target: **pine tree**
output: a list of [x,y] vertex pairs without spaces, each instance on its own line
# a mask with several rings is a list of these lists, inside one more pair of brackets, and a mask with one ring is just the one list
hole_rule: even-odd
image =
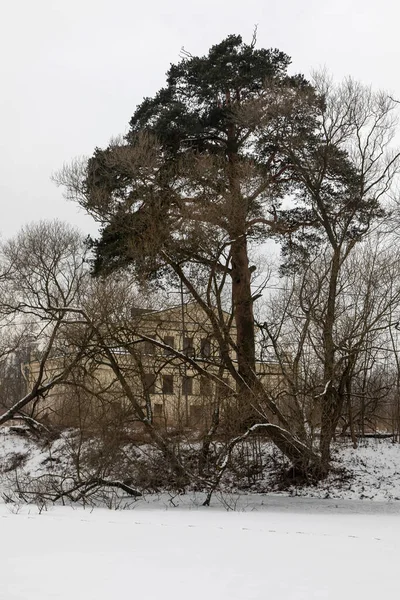
[[[290,166],[280,150],[280,127],[287,116],[280,112],[274,96],[301,92],[308,99],[313,96],[312,89],[302,76],[288,76],[289,57],[278,50],[257,50],[254,45],[244,44],[240,36],[230,36],[211,49],[206,57],[185,57],[167,72],[167,85],[152,98],[146,98],[133,114],[124,146],[97,150],[90,162],[86,181],[88,210],[100,214],[104,226],[100,240],[95,242],[97,273],[132,263],[138,272],[155,275],[167,267],[177,271],[184,263],[193,262],[208,266],[213,263],[230,275],[236,327],[239,371],[245,387],[253,384],[255,369],[255,335],[248,244],[251,239],[264,240],[271,230],[278,231],[287,227],[278,217],[279,202],[291,187]],[[305,113],[295,125],[296,135],[309,125],[313,115]],[[219,256],[222,247],[229,250],[229,264],[222,263]],[[275,104],[267,115],[269,95]]]
[[[305,256],[334,233],[341,244],[360,239],[372,219],[380,215],[379,201],[364,189],[362,169],[350,154],[348,141],[356,129],[350,123],[359,110],[354,102],[347,111],[345,104],[333,113],[323,89],[316,90],[300,75],[288,75],[289,57],[278,50],[256,49],[255,43],[245,44],[240,36],[229,36],[202,58],[185,54],[181,61],[168,70],[166,86],[153,97],[144,99],[135,111],[125,140],[114,142],[106,149],[97,148],[82,173],[72,170],[66,178],[61,177],[81,204],[101,224],[101,236],[92,243],[95,254],[94,271],[98,275],[122,268],[132,268],[140,279],[159,278],[169,273],[177,277],[207,312],[209,306],[188,273],[190,269],[230,282],[233,314],[236,328],[237,369],[229,358],[229,339],[222,325],[215,322],[215,332],[224,364],[238,383],[243,426],[253,424],[255,398],[262,398],[269,411],[262,416],[266,425],[273,416],[279,424],[268,429],[271,438],[301,471],[318,470],[318,460],[300,427],[293,435],[290,424],[265,391],[256,374],[255,331],[251,282],[253,269],[249,260],[249,248],[273,235],[286,237],[285,248],[288,266],[300,268]],[[291,209],[282,210],[280,203],[290,194],[293,200]],[[329,347],[329,331],[325,341],[326,365],[333,351]],[[334,305],[329,326],[333,327]]]

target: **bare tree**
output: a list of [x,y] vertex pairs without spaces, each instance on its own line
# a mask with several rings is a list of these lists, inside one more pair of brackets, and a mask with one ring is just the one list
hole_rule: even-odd
[[[286,250],[301,263],[301,256],[305,253],[313,255],[321,242],[326,244],[324,269],[328,280],[326,308],[323,317],[323,379],[321,435],[320,446],[322,472],[326,471],[329,463],[330,444],[335,432],[341,412],[341,394],[335,371],[338,349],[335,343],[335,329],[340,307],[337,303],[341,274],[353,251],[373,227],[387,216],[388,201],[396,183],[399,169],[399,153],[391,148],[397,122],[397,106],[385,92],[376,92],[349,79],[339,85],[335,85],[323,74],[315,76],[315,87],[323,101],[318,112],[321,126],[317,134],[310,137],[306,145],[302,137],[283,137],[282,146],[293,166],[294,173],[302,184],[299,199],[311,211],[314,227],[311,235],[298,229]],[[286,101],[289,112],[302,107],[302,100],[290,97]],[[277,111],[282,111],[282,102],[278,102]]]
[[[81,355],[81,350],[72,356],[64,346],[65,330],[72,324],[69,309],[77,300],[81,294],[82,282],[88,276],[84,261],[85,254],[82,237],[71,228],[58,222],[42,223],[24,228],[16,238],[4,243],[2,247],[2,261],[6,275],[2,281],[0,299],[0,313],[3,327],[10,331],[7,353],[21,356],[25,354],[25,364],[19,364],[24,380],[24,393],[13,402],[4,398],[3,403],[8,408],[0,417],[0,425],[17,416],[26,415],[23,411],[39,399],[47,395],[49,391],[63,380],[79,360]],[[49,367],[50,363],[54,364],[54,356],[61,356],[56,369]]]
[[[400,307],[400,282],[398,272],[398,254],[388,239],[373,234],[354,250],[341,267],[335,290],[335,318],[332,330],[334,353],[331,366],[336,394],[334,437],[340,421],[350,432],[356,445],[356,423],[361,433],[374,422],[384,422],[384,415],[389,426],[387,401],[393,384],[392,372],[395,365],[395,356],[392,349],[393,333]],[[287,279],[284,288],[272,298],[266,319],[262,326],[265,351],[274,355],[279,362],[284,384],[278,391],[282,408],[293,427],[304,427],[309,436],[320,435],[324,417],[324,403],[326,394],[324,336],[328,311],[331,259],[330,249],[326,247],[326,253],[313,258],[306,267],[304,262],[302,271]]]

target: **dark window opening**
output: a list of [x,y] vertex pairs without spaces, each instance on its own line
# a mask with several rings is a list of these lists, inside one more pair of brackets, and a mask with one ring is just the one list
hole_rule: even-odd
[[170,355],[174,353],[170,350],[173,349],[174,347],[174,337],[172,336],[167,336],[165,337],[164,338],[164,343],[171,348],[172,349],[167,348],[164,349],[164,354],[166,355]]
[[226,398],[231,392],[229,388],[227,387],[229,384],[229,378],[225,377],[224,377],[222,378],[221,379],[221,383],[218,384],[218,394],[220,398]]
[[185,395],[192,395],[193,393],[193,377],[187,376],[186,376],[182,378],[182,393]]
[[200,379],[200,395],[203,396],[211,396],[212,392],[212,383],[210,379],[208,377],[202,376]]
[[190,422],[193,427],[202,423],[204,419],[204,410],[202,406],[198,405],[191,405],[190,408]]
[[211,356],[211,340],[208,338],[203,338],[201,341],[201,356],[205,358],[207,358]]
[[146,373],[144,379],[145,379],[144,384],[145,382],[145,391],[149,394],[155,394],[155,386],[156,378],[155,374],[151,373]]
[[147,341],[147,339],[144,343],[144,353],[147,354],[154,355],[155,353],[155,346],[151,341]]
[[171,375],[164,375],[163,378],[162,388],[163,394],[173,394],[173,376]]
[[184,337],[183,340],[183,351],[186,356],[194,357],[195,352],[194,351],[193,338],[191,337]]
[[159,418],[163,416],[163,405],[158,403],[153,405],[153,415],[155,418]]

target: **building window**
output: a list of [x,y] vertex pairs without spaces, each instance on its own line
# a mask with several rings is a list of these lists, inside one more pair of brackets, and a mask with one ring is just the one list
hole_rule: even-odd
[[191,405],[190,408],[190,424],[193,426],[197,426],[203,422],[204,420],[204,410],[202,406],[196,405]]
[[186,356],[194,357],[195,351],[194,353],[193,337],[184,337],[183,340],[183,351]]
[[193,393],[193,377],[187,376],[186,376],[182,378],[182,391],[183,395],[192,395]]
[[203,375],[200,379],[200,395],[208,397],[211,396],[212,392],[212,384],[211,380],[207,377]]
[[173,394],[173,375],[164,375],[162,381],[162,390],[163,394]]
[[222,377],[221,379],[221,383],[218,384],[218,394],[219,398],[225,398],[230,395],[230,391],[227,386],[229,386],[230,382],[228,377]]
[[153,415],[155,418],[159,418],[163,416],[163,405],[159,403],[153,405]]
[[[171,348],[173,349],[175,347],[174,344],[174,337],[172,336],[165,336],[164,339],[164,344],[165,344]],[[171,350],[169,348],[165,348],[164,350],[164,354],[166,355],[170,355],[173,354]]]
[[146,340],[144,343],[144,353],[147,354],[154,355],[155,353],[155,345],[150,341]]
[[211,342],[210,338],[203,338],[201,341],[201,356],[205,358],[207,358],[211,356]]
[[147,373],[144,378],[145,390],[148,394],[156,394],[155,389],[156,375],[152,373]]

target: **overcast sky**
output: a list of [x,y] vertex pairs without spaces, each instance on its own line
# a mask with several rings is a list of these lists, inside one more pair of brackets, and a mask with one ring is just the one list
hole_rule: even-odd
[[350,74],[357,79],[388,90],[400,99],[399,65],[400,61],[399,26],[400,8],[395,0],[197,0],[0,0],[0,45],[1,57],[0,116],[1,134],[0,153],[1,235],[7,237],[32,220],[57,217],[77,225],[86,233],[95,231],[92,220],[62,198],[62,192],[50,182],[50,174],[77,156],[91,154],[95,146],[104,146],[112,136],[125,132],[134,109],[144,96],[153,95],[163,84],[170,63],[178,61],[182,45],[193,54],[203,54],[230,33],[240,33],[246,41],[251,41],[253,26],[258,23],[258,47],[278,47],[293,58],[293,69],[308,75],[312,69],[326,66],[337,80]]

